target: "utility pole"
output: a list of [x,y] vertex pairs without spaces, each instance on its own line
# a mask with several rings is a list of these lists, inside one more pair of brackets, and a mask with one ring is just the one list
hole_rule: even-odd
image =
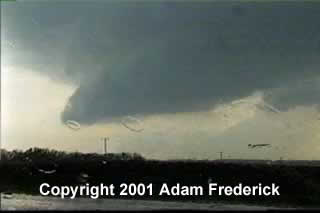
[[220,160],[222,160],[222,158],[223,152],[219,152],[220,154]]
[[110,139],[108,137],[104,137],[103,139],[104,143],[104,155],[107,155],[107,141]]

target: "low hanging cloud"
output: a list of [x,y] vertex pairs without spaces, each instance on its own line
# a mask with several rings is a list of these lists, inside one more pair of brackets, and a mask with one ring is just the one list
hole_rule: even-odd
[[[303,88],[299,98],[292,98],[295,94],[276,90],[275,88],[285,88],[289,91],[296,82],[319,77],[320,53],[320,28],[319,24],[320,8],[318,4],[306,3],[270,3],[266,4],[252,3],[174,3],[155,2],[151,3],[92,3],[89,7],[83,4],[63,8],[57,20],[52,20],[53,12],[62,6],[54,4],[30,7],[21,14],[32,16],[31,11],[39,11],[37,16],[42,17],[40,26],[48,25],[42,31],[34,26],[19,28],[19,24],[10,32],[22,45],[7,61],[33,66],[35,70],[65,81],[75,82],[80,86],[68,100],[72,107],[66,107],[61,116],[63,121],[74,120],[84,124],[113,121],[128,115],[137,115],[146,116],[156,114],[201,111],[207,111],[220,101],[227,102],[248,96],[257,91],[273,90],[273,95],[269,100],[274,104],[286,105],[286,109],[302,104],[320,104],[317,94],[312,100],[303,94],[315,93],[320,94],[319,87]],[[18,36],[16,32],[26,36],[30,40]],[[24,47],[33,54],[26,54]],[[38,68],[47,64],[46,69]],[[18,7],[11,10],[20,11]],[[37,39],[32,38],[33,33]],[[284,101],[285,97],[291,97]]]
[[315,106],[319,110],[320,104],[319,106],[320,100],[320,77],[315,77],[312,79],[301,79],[298,81],[294,81],[281,87],[271,89],[265,92],[264,98],[266,102],[272,103],[276,104],[278,109],[281,111],[286,111],[293,107],[302,106]]

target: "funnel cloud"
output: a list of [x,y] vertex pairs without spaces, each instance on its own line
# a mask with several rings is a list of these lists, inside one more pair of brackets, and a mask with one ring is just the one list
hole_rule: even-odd
[[[46,3],[23,5],[19,3],[5,6],[15,16],[10,20],[16,24],[4,31],[4,38],[15,41],[16,53],[6,56],[5,63],[31,67],[34,72],[40,72],[58,81],[62,81],[78,86],[61,113],[61,121],[74,120],[84,125],[89,125],[102,122],[120,122],[123,116],[146,116],[182,112],[193,112],[206,111],[214,107],[219,101],[228,102],[248,96],[257,91],[272,91],[272,97],[268,99],[270,104],[281,107],[286,110],[301,104],[319,104],[320,86],[311,87],[305,86],[298,89],[300,94],[297,98],[296,83],[311,78],[314,85],[318,85],[320,56],[320,4],[309,2],[272,3],[264,4],[259,3],[211,2],[196,3],[188,2],[161,2],[135,3],[106,1],[105,3],[50,4]],[[311,92],[313,98],[304,95]]]

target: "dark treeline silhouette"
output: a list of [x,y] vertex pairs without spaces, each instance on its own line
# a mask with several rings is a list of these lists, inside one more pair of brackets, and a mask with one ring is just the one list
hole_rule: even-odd
[[[320,166],[311,165],[292,165],[279,162],[270,164],[270,161],[241,161],[243,162],[216,160],[169,160],[165,161],[155,160],[148,160],[136,153],[111,153],[107,155],[92,153],[84,153],[76,152],[70,153],[48,149],[32,148],[25,151],[11,151],[1,150],[0,177],[0,190],[5,191],[21,193],[39,194],[39,186],[43,183],[59,186],[72,186],[84,184],[97,185],[103,183],[107,185],[112,184],[116,185],[116,195],[120,194],[118,186],[122,183],[142,183],[146,184],[153,183],[154,196],[141,196],[125,197],[125,199],[149,199],[201,201],[224,201],[234,203],[248,203],[292,206],[319,207],[320,203]],[[260,196],[209,196],[207,191],[209,178],[220,185],[233,186],[240,184],[252,186],[260,184],[267,185],[274,183],[280,186],[280,196],[276,197]],[[205,191],[203,196],[158,196],[157,193],[164,182],[171,186],[178,184],[189,186],[203,186]]]
[[8,151],[4,149],[1,149],[1,161],[4,162],[8,161],[12,162],[27,161],[41,162],[50,161],[55,161],[70,160],[74,159],[79,160],[103,160],[101,159],[108,160],[145,160],[142,156],[136,153],[121,153],[117,154],[111,153],[107,155],[104,155],[96,153],[89,153],[73,152],[69,153],[64,151],[59,151],[51,149],[31,148],[25,151],[18,150]]

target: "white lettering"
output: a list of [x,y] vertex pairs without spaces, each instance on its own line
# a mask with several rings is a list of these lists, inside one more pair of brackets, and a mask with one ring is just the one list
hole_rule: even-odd
[[44,184],[41,184],[39,189],[41,194],[42,195],[46,196],[49,195],[50,192],[49,191],[45,192],[43,191],[43,187],[46,186],[46,187],[50,187],[51,186],[47,183],[42,183]]
[[165,192],[166,195],[170,195],[170,192],[168,187],[167,184],[163,184],[160,191],[159,195],[163,195]]
[[[216,186],[217,188],[217,183],[210,183],[209,186],[209,195],[212,195],[214,190],[215,192],[217,190]],[[220,195],[220,192],[219,193]]]

